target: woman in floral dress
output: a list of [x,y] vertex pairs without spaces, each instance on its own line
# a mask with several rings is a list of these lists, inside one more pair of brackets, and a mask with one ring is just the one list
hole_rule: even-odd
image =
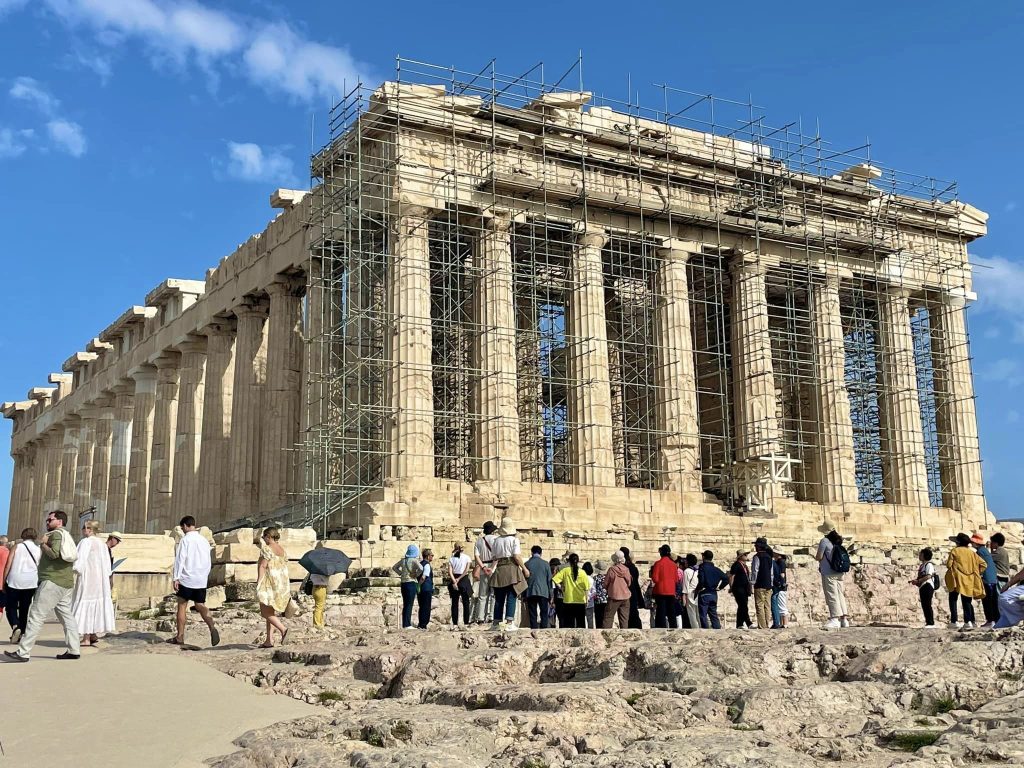
[[256,592],[261,615],[266,620],[266,640],[258,647],[273,648],[273,630],[277,630],[281,636],[281,645],[285,642],[288,631],[277,614],[284,614],[292,597],[289,583],[287,554],[280,544],[280,530],[276,527],[269,527],[264,530],[261,540]]

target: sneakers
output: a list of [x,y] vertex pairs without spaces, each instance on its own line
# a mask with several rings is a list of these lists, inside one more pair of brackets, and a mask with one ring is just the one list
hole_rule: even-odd
[[958,630],[962,627],[960,623],[955,621],[952,621],[948,623],[947,627],[950,629],[954,630]]
[[519,626],[512,622],[506,622],[503,626],[503,631],[508,632],[514,632],[518,630]]
[[825,623],[822,627],[823,629],[828,630],[838,629],[842,627],[842,623],[840,619],[832,618]]
[[973,622],[967,622],[960,628],[965,631],[969,631],[976,628],[976,624]]
[[931,630],[932,629],[937,629],[940,627],[936,624],[927,624],[922,628]]
[[10,638],[10,644],[18,644],[22,636],[22,632],[20,628],[15,628]]
[[982,630],[993,630],[995,622],[989,621],[978,627]]
[[27,663],[30,659],[22,656],[18,653],[9,651],[4,652],[5,661],[10,661],[23,663]]
[[847,618],[843,617],[842,619],[841,617],[840,624],[841,628],[847,628],[851,627],[851,623],[850,622]]

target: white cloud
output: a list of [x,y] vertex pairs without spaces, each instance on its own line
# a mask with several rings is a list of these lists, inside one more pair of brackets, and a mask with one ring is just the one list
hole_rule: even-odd
[[32,77],[21,76],[15,79],[14,83],[9,91],[9,95],[13,98],[28,102],[45,115],[52,115],[59,107],[60,103],[58,99],[48,92],[44,86]]
[[971,256],[972,261],[977,265],[973,272],[973,287],[979,297],[974,309],[979,316],[984,316],[986,322],[999,323],[1011,330],[1011,336],[1018,342],[1024,342],[1024,319],[1020,311],[1021,298],[1024,294],[1024,263],[1013,261],[1000,256],[985,258]]
[[22,154],[28,147],[28,142],[33,136],[35,132],[30,129],[23,129],[19,130],[4,127],[0,127],[0,158],[5,158],[16,157]]
[[56,119],[48,122],[46,127],[50,139],[58,149],[74,157],[81,157],[86,151],[87,143],[81,126],[74,122],[62,119]]
[[77,50],[65,57],[63,65],[69,68],[76,66],[89,70],[99,77],[101,84],[106,85],[112,76],[113,72],[112,63],[110,57],[95,53]]
[[194,0],[43,0],[50,11],[67,24],[91,29],[100,43],[113,47],[131,38],[142,41],[156,61],[170,59],[182,64],[191,60],[208,72],[217,64],[241,73],[258,86],[304,100],[341,96],[344,83],[355,81],[367,68],[355,60],[346,49],[308,40],[284,21],[271,21],[232,14]]
[[254,143],[228,142],[228,160],[226,164],[226,170],[229,176],[244,181],[270,182],[284,184],[295,179],[293,162],[278,148],[264,148]]

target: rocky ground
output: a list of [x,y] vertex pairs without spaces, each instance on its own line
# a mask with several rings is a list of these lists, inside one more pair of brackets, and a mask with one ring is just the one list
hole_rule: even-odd
[[[207,634],[201,624],[190,626],[188,639],[198,644],[194,658],[257,687],[320,705],[323,714],[250,732],[235,741],[240,750],[212,763],[221,768],[270,768],[328,766],[418,768],[473,766],[496,768],[731,766],[971,766],[1024,765],[1024,631],[980,632],[869,627],[830,632],[814,628],[750,632],[526,630],[511,633],[433,626],[428,631],[373,628],[316,632],[308,627],[308,615],[294,618],[288,644],[275,650],[254,649],[262,625],[250,604],[227,604],[218,611],[224,641],[218,650],[206,650]],[[183,652],[162,642],[165,618],[130,621],[132,631],[111,642],[114,651]]]

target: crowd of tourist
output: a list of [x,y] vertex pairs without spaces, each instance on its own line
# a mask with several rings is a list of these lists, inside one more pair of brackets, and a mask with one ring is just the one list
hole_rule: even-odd
[[[718,595],[726,590],[735,603],[735,626],[739,629],[784,629],[789,624],[789,554],[760,536],[750,550],[740,549],[726,571],[719,567],[711,550],[677,556],[667,544],[660,547],[658,560],[642,575],[627,546],[610,553],[609,561],[581,562],[577,552],[545,560],[542,546],[534,546],[525,560],[515,523],[505,517],[499,526],[487,521],[469,556],[459,543],[437,573],[432,550],[411,545],[393,568],[402,587],[401,627],[426,629],[430,623],[435,589],[445,582],[451,601],[451,625],[485,623],[506,632],[518,629],[520,608],[530,628],[643,628],[642,612],[649,612],[653,628],[722,629]],[[66,649],[57,659],[79,659],[81,647],[96,645],[115,628],[113,550],[124,538],[114,531],[102,542],[97,521],[84,522],[77,546],[66,527],[67,515],[58,509],[46,514],[44,536],[27,527],[15,544],[0,536],[0,613],[6,612],[15,651],[5,651],[5,661],[28,662],[45,620],[53,612],[64,629]],[[1024,569],[1013,575],[1004,535],[996,532],[989,538],[959,532],[946,559],[944,581],[949,601],[950,627],[968,630],[978,628],[974,602],[979,601],[984,618],[981,629],[1006,628],[1024,621]],[[189,602],[208,627],[212,646],[220,644],[220,634],[206,604],[212,549],[191,515],[180,520],[182,536],[175,549],[172,577],[176,608],[176,632],[167,642],[184,645]],[[265,629],[258,647],[273,648],[275,632],[284,644],[289,630],[281,619],[295,614],[287,560],[278,527],[267,527],[260,536],[256,594]],[[851,626],[844,586],[854,548],[827,519],[818,529],[823,535],[814,553],[829,617],[823,628],[840,629]],[[919,568],[909,583],[918,590],[925,627],[935,627],[934,600],[942,585],[931,548],[919,552]],[[328,578],[311,574],[309,592],[314,598],[313,625],[323,628]]]
[[[451,625],[486,624],[505,632],[527,625],[532,629],[565,628],[643,628],[642,612],[649,611],[651,628],[720,629],[719,593],[726,591],[735,603],[735,626],[739,629],[785,629],[789,623],[788,593],[791,555],[760,536],[750,550],[740,549],[725,572],[716,564],[714,551],[676,555],[667,544],[660,547],[658,559],[643,577],[626,546],[610,554],[610,561],[582,562],[575,552],[546,560],[541,546],[532,546],[529,558],[524,560],[517,529],[507,517],[497,526],[491,521],[485,523],[469,557],[458,543],[442,571],[451,601]],[[1009,627],[1024,620],[1024,569],[1012,577],[1003,534],[995,532],[990,539],[962,533],[950,538],[955,545],[947,557],[945,579],[951,617],[950,627],[969,630],[977,628],[973,601],[980,601],[985,620],[980,629]],[[851,569],[852,546],[827,519],[818,529],[823,536],[813,552],[829,617],[823,628],[840,629],[852,626],[844,582]],[[402,584],[402,628],[428,628],[436,581],[433,568],[433,553],[410,544],[404,558],[393,566]],[[910,584],[918,589],[925,627],[935,627],[933,600],[941,585],[930,547],[920,551],[920,566]],[[414,624],[412,611],[417,602],[420,607]],[[523,621],[517,620],[517,606],[522,608]],[[958,605],[963,611],[963,622],[959,622]]]

